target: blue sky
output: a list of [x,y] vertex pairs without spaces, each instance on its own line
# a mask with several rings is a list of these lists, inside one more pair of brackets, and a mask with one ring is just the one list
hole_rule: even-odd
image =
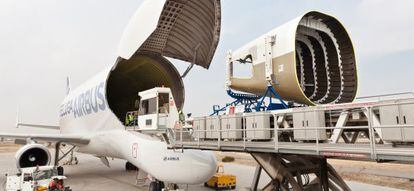
[[[1,0],[0,5],[0,23],[2,23],[0,33],[0,90],[0,129],[10,129],[14,124],[17,105],[20,105],[22,121],[30,122],[56,124],[58,119],[58,107],[64,96],[65,88],[65,76],[71,76],[73,86],[75,87],[115,61],[118,44],[125,26],[142,1],[136,0],[111,1],[107,0]],[[359,96],[413,91],[414,71],[413,59],[414,47],[414,14],[412,10],[414,1],[406,0],[387,1],[383,0],[233,0],[222,0],[222,30],[221,39],[210,69],[206,70],[196,66],[184,80],[186,91],[185,111],[198,115],[210,113],[213,104],[223,104],[227,101],[224,84],[225,76],[225,52],[230,49],[235,49],[264,33],[310,10],[326,12],[335,16],[344,24],[351,36],[357,53],[359,76]],[[177,67],[181,72],[186,68],[186,64],[175,62]]]

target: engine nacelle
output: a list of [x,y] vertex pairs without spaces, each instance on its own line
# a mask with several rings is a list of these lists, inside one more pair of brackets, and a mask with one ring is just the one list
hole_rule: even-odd
[[43,145],[34,143],[32,144],[28,144],[22,147],[17,151],[15,156],[17,168],[19,169],[24,168],[30,167],[41,166],[49,165],[51,160],[51,156],[49,151],[47,147]]

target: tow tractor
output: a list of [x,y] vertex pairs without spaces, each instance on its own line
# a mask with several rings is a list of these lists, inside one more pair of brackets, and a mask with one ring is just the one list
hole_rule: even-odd
[[206,188],[207,187],[213,188],[217,190],[226,189],[235,189],[236,187],[236,176],[231,174],[228,174],[224,173],[224,168],[223,164],[221,164],[217,166],[217,170],[215,175],[208,180],[205,184]]
[[10,175],[6,174],[6,180],[5,191],[44,191],[48,190],[50,182],[56,179],[61,182],[63,189],[62,191],[71,191],[70,187],[65,187],[63,182],[66,178],[60,169],[58,169],[62,167],[48,166],[40,166],[36,167],[21,168],[19,173],[15,175]]

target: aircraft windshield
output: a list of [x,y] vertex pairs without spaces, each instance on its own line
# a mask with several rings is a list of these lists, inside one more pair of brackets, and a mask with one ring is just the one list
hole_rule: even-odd
[[157,112],[157,99],[155,98],[149,98],[151,99],[143,100],[142,99],[139,110],[139,115],[143,115],[154,114]]
[[159,111],[158,111],[159,113],[168,114],[169,112],[169,94],[167,93],[160,93],[158,97],[159,97]]

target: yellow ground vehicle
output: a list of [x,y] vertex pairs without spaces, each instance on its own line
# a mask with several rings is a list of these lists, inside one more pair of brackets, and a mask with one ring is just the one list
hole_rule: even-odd
[[216,190],[221,189],[235,189],[236,187],[236,177],[235,175],[227,174],[224,173],[224,168],[222,164],[219,164],[217,168],[216,174],[208,180],[205,184],[206,187],[208,187],[216,189]]

